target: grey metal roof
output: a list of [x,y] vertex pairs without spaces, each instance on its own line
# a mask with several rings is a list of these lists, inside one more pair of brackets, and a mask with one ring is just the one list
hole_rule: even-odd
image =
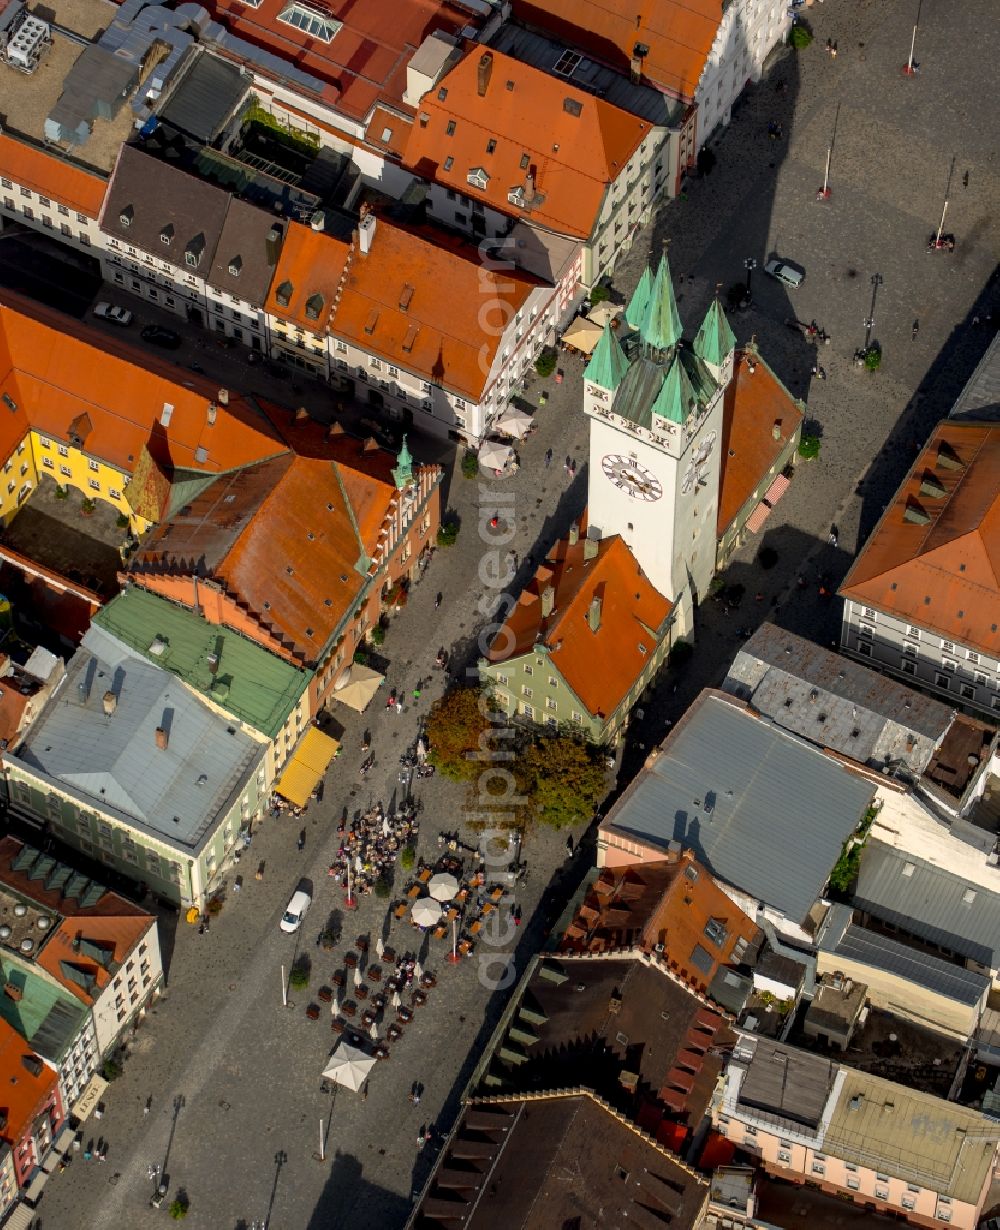
[[[197,851],[249,780],[262,758],[263,746],[207,706],[176,678],[140,657],[100,627],[92,625],[69,665],[66,680],[39,718],[15,760],[46,776],[83,802],[111,814],[189,854]],[[156,728],[168,730],[168,747],[157,747]],[[104,697],[110,691],[116,699],[113,714],[105,714]]]
[[780,725],[856,761],[878,767],[903,762],[916,774],[923,772],[954,719],[954,710],[891,679],[767,622],[755,632],[735,658],[723,686]]
[[1000,894],[979,883],[972,883],[942,868],[923,861],[917,856],[870,839],[863,853],[855,899],[857,907],[918,937],[950,949],[989,968],[996,968],[1000,962]]
[[793,1047],[786,1047],[761,1037],[756,1042],[755,1051],[741,1083],[738,1100],[740,1104],[816,1129],[819,1124],[831,1092],[836,1074],[836,1067],[831,1061]]
[[820,895],[845,839],[856,828],[872,798],[873,786],[851,770],[777,726],[751,714],[720,693],[704,691],[666,741],[657,757],[636,779],[610,813],[604,825],[666,847],[674,840],[689,848],[718,876],[784,913],[789,918],[800,922]]
[[221,131],[242,102],[251,85],[251,79],[240,67],[201,50],[181,73],[165,105],[160,110],[158,118],[203,143],[211,143]]
[[[501,26],[491,44],[499,51],[521,62],[566,81],[568,85],[590,93],[623,110],[656,125],[670,127],[680,123],[684,115],[684,105],[649,86],[633,83],[630,77],[605,66],[574,50],[570,46],[536,31],[532,31],[513,22],[506,22]],[[573,69],[569,73],[555,72],[556,65],[561,63]]]
[[853,909],[839,903],[831,908],[817,938],[817,946],[819,950],[868,967],[888,973],[963,1004],[971,1006],[979,1002],[988,991],[992,981],[985,976],[927,953],[910,948],[900,942],[867,929],[853,922]]
[[992,421],[1000,417],[1000,333],[993,340],[950,412],[949,417],[979,421]]
[[720,966],[709,985],[708,995],[711,1000],[736,1016],[742,1011],[753,988],[752,978],[728,966]]

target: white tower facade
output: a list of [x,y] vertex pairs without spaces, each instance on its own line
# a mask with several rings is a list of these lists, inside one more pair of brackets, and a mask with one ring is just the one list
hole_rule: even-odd
[[645,574],[661,593],[688,611],[706,593],[715,570],[725,389],[732,377],[735,340],[720,307],[714,303],[693,347],[684,343],[665,257],[655,275],[645,273],[625,315],[631,328],[621,344],[607,328],[584,374],[584,408],[590,419],[590,454],[588,508],[588,531],[598,537],[621,535]]

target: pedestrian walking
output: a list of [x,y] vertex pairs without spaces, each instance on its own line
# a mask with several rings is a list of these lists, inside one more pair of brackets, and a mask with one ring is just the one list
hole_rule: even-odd
[[395,707],[397,715],[401,714],[403,710],[403,704],[401,700],[397,700]]
[[144,1107],[143,1114],[146,1115],[150,1112],[153,1100],[152,1095],[147,1097]]
[[547,470],[550,467],[553,456],[553,451],[550,447],[546,452],[544,456],[544,465]]
[[574,840],[572,835],[568,835],[566,841],[566,850],[568,855],[572,855],[574,851]]
[[421,689],[418,687],[413,690],[413,700],[416,704],[419,700],[421,695]]
[[572,481],[575,477],[576,468],[575,466],[575,462],[572,462],[568,468],[568,476]]
[[435,600],[435,609],[439,608],[442,602],[443,598],[443,592],[437,592]]
[[915,318],[912,325],[911,336],[911,340],[914,341],[916,340],[919,330],[919,320]]
[[969,172],[970,171],[966,170],[962,178],[963,187],[968,189],[969,183]]
[[492,529],[497,529],[499,525],[499,519],[498,515],[494,514],[489,523]]

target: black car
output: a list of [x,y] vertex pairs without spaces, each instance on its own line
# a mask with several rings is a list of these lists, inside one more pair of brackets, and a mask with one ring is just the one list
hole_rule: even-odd
[[167,328],[157,325],[150,325],[143,328],[140,335],[143,340],[166,349],[175,350],[181,346],[182,338],[178,334]]
[[272,361],[268,361],[264,363],[264,370],[275,379],[282,380],[287,380],[291,379],[292,373],[288,367],[280,363]]

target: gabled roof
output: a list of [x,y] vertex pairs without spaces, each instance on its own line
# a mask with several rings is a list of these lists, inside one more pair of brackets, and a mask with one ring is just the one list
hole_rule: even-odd
[[13,955],[0,952],[0,987],[10,983],[22,993],[16,1000],[6,993],[0,993],[0,1020],[15,1031],[28,1045],[30,1049],[56,1065],[60,1064],[89,1018],[89,1012],[79,999],[58,981],[42,976]]
[[42,1063],[25,1040],[6,1020],[0,1019],[0,1115],[3,1125],[0,1129],[0,1139],[14,1146],[30,1131],[43,1103],[54,1091],[58,1082],[57,1074],[48,1064]]
[[802,422],[804,411],[757,352],[747,348],[736,352],[733,377],[724,394],[724,418],[721,461],[722,469],[717,520],[717,534],[721,538],[777,460]]
[[285,238],[266,300],[266,311],[315,334],[325,334],[342,282],[351,251],[350,244],[332,234],[314,231],[311,227],[291,221],[285,228]]
[[996,657],[1000,648],[1000,424],[959,423],[944,419],[934,430],[839,589],[845,598],[877,608],[912,624]]
[[[600,540],[594,558],[586,558],[587,543],[583,537],[572,545],[567,538],[558,542],[519,597],[518,603],[490,647],[489,661],[496,664],[544,645],[551,662],[589,714],[610,718],[644,670],[658,645],[658,637],[673,606],[651,585],[620,536]],[[542,595],[551,586],[554,590],[552,614],[544,616]],[[588,616],[596,599],[600,610],[598,629],[593,631]]]
[[0,432],[7,432],[5,458],[30,425],[42,435],[68,441],[71,427],[85,411],[92,427],[82,445],[88,454],[130,474],[146,447],[164,473],[171,477],[176,469],[199,475],[213,475],[286,450],[259,409],[240,394],[231,393],[227,407],[215,405],[218,383],[188,372],[184,384],[177,383],[177,367],[131,347],[128,340],[102,333],[33,303],[23,309],[0,302],[0,361],[9,363],[6,378],[0,373],[0,383],[17,405],[17,414],[0,405]]
[[796,737],[756,716],[726,694],[705,690],[604,820],[601,828],[666,849],[673,840],[686,847],[717,876],[785,914],[790,920],[801,923],[821,893],[846,839],[856,828],[872,799],[875,787],[860,775]]
[[265,304],[281,245],[285,225],[264,211],[236,198],[231,198],[217,244],[211,272],[205,275],[212,286],[257,306]]
[[695,338],[693,345],[694,352],[703,360],[717,368],[722,366],[727,356],[736,348],[736,338],[718,298],[714,298]]
[[[419,101],[417,121],[408,140],[404,162],[415,173],[515,217],[526,217],[548,229],[586,239],[591,235],[607,190],[651,129],[651,125],[568,83],[503,55],[474,44],[462,61]],[[487,173],[485,187],[470,183],[470,173],[480,167]],[[514,192],[522,194],[523,208],[507,199]]]
[[11,180],[93,219],[99,216],[108,185],[107,180],[90,171],[82,169],[43,149],[27,144],[5,133],[0,133],[0,165]]
[[532,291],[542,284],[533,277],[504,263],[492,269],[475,246],[445,232],[426,228],[404,228],[381,217],[377,220],[369,254],[362,254],[357,242],[330,326],[331,334],[475,402],[482,397],[492,364],[506,334],[506,326],[526,304]]
[[606,321],[603,332],[584,371],[584,379],[612,392],[616,389],[623,379],[628,369],[628,361],[615,334],[611,331],[610,323]]
[[725,0],[657,0],[656,4],[634,5],[622,0],[514,0],[514,16],[530,25],[548,30],[622,72],[628,73],[637,44],[648,49],[642,59],[642,78],[671,94],[692,99],[722,20]]

